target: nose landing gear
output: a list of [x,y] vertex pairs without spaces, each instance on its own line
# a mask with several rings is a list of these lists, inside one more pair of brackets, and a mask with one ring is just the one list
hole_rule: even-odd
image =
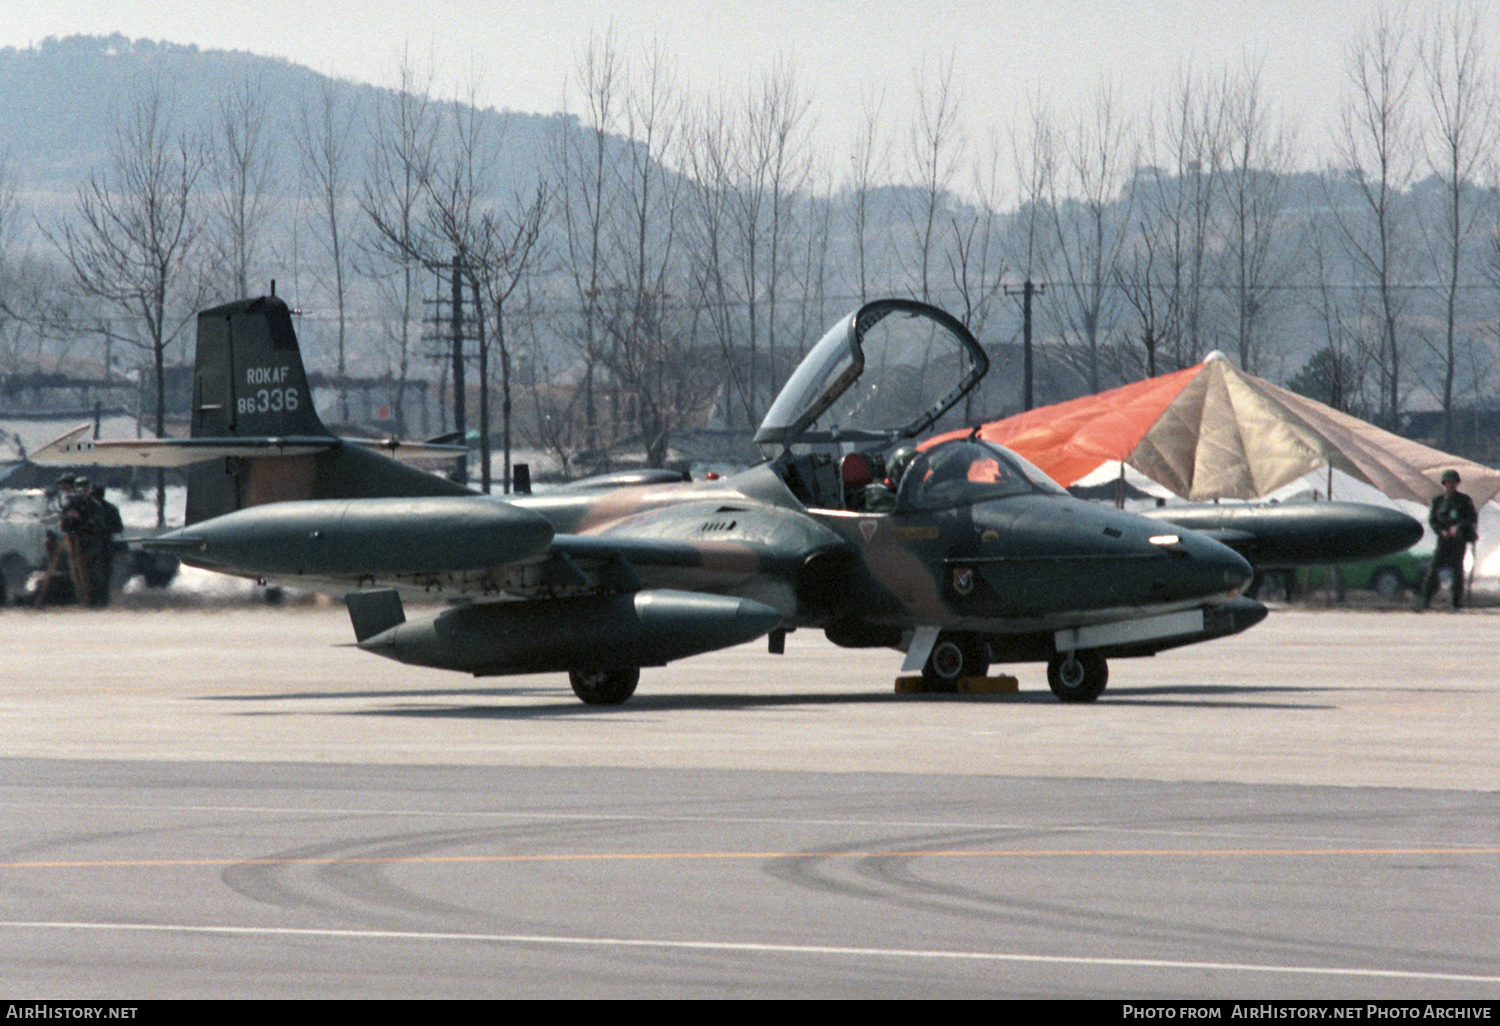
[[936,642],[922,672],[929,691],[949,693],[958,691],[960,680],[971,677],[984,677],[988,671],[989,664],[983,640],[979,635],[956,632],[943,632]]

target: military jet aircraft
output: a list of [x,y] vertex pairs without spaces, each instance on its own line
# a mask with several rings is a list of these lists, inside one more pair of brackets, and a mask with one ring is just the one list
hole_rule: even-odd
[[[525,497],[491,498],[328,432],[314,411],[289,311],[281,299],[265,297],[223,305],[199,315],[191,438],[148,442],[96,442],[75,433],[50,446],[53,461],[186,466],[190,477],[186,527],[150,542],[197,566],[345,595],[359,648],[407,663],[486,676],[567,670],[577,697],[590,704],[623,703],[636,690],[640,669],[766,636],[775,653],[791,629],[820,628],[835,645],[903,650],[905,672],[920,672],[933,690],[955,690],[962,678],[983,675],[991,662],[1046,662],[1050,687],[1064,701],[1093,701],[1106,687],[1108,657],[1140,656],[1241,631],[1265,617],[1265,607],[1239,594],[1252,572],[1243,557],[1206,536],[1073,498],[1015,453],[976,438],[959,438],[918,453],[905,468],[887,465],[888,453],[923,432],[978,384],[989,366],[984,351],[961,323],[935,307],[900,299],[873,301],[840,320],[808,353],[768,412],[756,438],[771,454],[765,463],[719,481],[633,484],[610,478]],[[429,621],[407,622],[403,597],[414,593],[460,602]]]

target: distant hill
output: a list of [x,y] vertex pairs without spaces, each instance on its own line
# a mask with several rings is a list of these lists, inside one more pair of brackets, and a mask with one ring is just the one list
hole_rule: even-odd
[[[23,204],[45,219],[48,208],[71,203],[79,186],[106,161],[114,118],[148,82],[160,82],[172,102],[179,128],[211,133],[226,86],[247,80],[258,83],[268,96],[281,143],[282,177],[290,190],[298,187],[291,127],[306,100],[327,81],[356,109],[362,128],[376,115],[379,100],[391,91],[332,79],[283,59],[146,40],[133,40],[117,35],[49,38],[30,49],[0,48],[0,153],[7,154]],[[483,115],[497,119],[504,135],[502,177],[526,183],[545,162],[560,116],[490,111]],[[356,176],[363,170],[365,158],[360,152],[353,163]]]

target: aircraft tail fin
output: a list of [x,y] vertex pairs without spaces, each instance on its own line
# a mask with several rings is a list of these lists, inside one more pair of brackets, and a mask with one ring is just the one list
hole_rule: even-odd
[[462,458],[464,447],[339,438],[325,427],[315,409],[289,309],[275,296],[236,301],[199,313],[189,439],[93,440],[85,426],[70,432],[31,454],[36,463],[184,468],[188,478],[186,524],[192,524],[250,506],[272,502],[309,499],[426,497],[475,494],[464,485],[404,464],[395,458]]
[[287,305],[275,295],[237,301],[198,314],[191,431],[192,438],[331,436],[313,406],[301,354]]

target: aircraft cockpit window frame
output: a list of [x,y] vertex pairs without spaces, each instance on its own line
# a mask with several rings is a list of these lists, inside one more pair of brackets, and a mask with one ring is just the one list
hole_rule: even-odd
[[1018,495],[1063,493],[1060,488],[1032,465],[1009,451],[981,440],[963,439],[946,442],[920,453],[906,470],[900,483],[896,511],[930,511],[996,500]]
[[[869,303],[839,321],[808,353],[771,405],[756,434],[757,444],[817,443],[856,440],[892,442],[897,439],[914,437],[928,428],[978,384],[988,370],[988,357],[964,324],[940,309],[912,300],[887,299]],[[865,338],[878,324],[895,315],[928,321],[933,332],[930,342],[942,341],[951,348],[950,359],[956,358],[962,371],[951,388],[908,423],[832,424],[817,432],[808,430],[842,398],[866,372]],[[874,384],[871,398],[885,394]]]

